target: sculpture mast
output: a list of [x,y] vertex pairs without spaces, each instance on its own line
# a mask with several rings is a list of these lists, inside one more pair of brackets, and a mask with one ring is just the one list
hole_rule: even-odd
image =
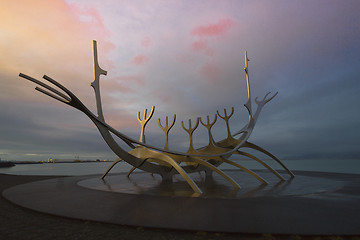
[[94,74],[94,80],[91,84],[92,87],[94,88],[96,100],[97,110],[98,117],[101,121],[105,122],[104,119],[102,108],[100,93],[100,88],[99,83],[100,75],[107,75],[107,71],[106,71],[102,69],[101,68],[98,63],[97,47],[97,43],[94,39],[93,42],[93,54]]
[[249,60],[247,56],[247,51],[245,51],[245,68],[244,68],[246,75],[247,91],[248,95],[248,99],[245,105],[244,103],[244,105],[247,109],[249,113],[250,116],[248,117],[251,118],[252,116],[252,112],[251,99],[250,84],[249,79],[248,66],[248,62]]

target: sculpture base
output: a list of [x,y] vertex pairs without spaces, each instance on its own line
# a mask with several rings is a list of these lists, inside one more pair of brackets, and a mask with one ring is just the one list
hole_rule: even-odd
[[[253,178],[240,171],[231,170],[225,171],[244,187],[236,192],[230,183],[214,174],[213,178],[203,179],[205,174],[193,176],[205,194],[199,197],[192,197],[192,190],[180,177],[171,182],[161,182],[160,178],[151,176],[147,173],[134,173],[129,181],[124,174],[116,175],[110,175],[103,181],[97,176],[65,177],[34,182],[13,187],[4,191],[3,196],[15,204],[38,211],[66,217],[125,225],[186,230],[225,232],[318,235],[360,235],[360,187],[360,175],[316,172],[297,171],[295,178],[280,182],[273,176],[265,171],[258,171],[259,175],[270,181],[268,185],[262,185]],[[282,171],[283,177],[287,175]]]

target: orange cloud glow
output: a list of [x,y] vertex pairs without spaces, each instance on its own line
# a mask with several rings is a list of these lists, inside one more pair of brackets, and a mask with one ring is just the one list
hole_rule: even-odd
[[[66,4],[63,0],[45,1],[47,0],[19,1],[4,0],[0,9],[0,62],[1,74],[8,76],[9,81],[16,81],[16,84],[8,84],[14,86],[14,89],[9,89],[21,93],[13,98],[22,98],[28,96],[35,96],[34,92],[29,91],[29,83],[24,80],[18,78],[19,71],[31,75],[39,79],[44,73],[55,78],[66,86],[71,85],[72,90],[77,90],[86,86],[92,81],[92,40],[95,39],[99,41],[98,48],[101,48],[99,57],[104,68],[111,68],[111,62],[107,60],[106,55],[114,46],[107,40],[109,34],[103,25],[100,17],[94,9],[82,9]],[[1,95],[12,99],[11,91],[0,90]],[[47,98],[42,97],[40,101],[46,101]],[[81,16],[87,16],[87,19],[82,19]],[[87,93],[81,93],[84,97]]]

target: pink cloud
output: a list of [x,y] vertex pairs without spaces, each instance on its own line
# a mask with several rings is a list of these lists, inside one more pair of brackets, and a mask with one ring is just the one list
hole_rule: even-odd
[[202,52],[209,56],[213,56],[213,50],[209,48],[207,42],[203,41],[204,40],[200,40],[193,42],[191,45],[191,50],[197,52]]
[[220,19],[218,22],[218,23],[206,25],[204,26],[199,26],[193,29],[191,32],[192,35],[202,37],[209,37],[223,35],[228,29],[234,25],[234,21],[231,19]]
[[208,62],[204,64],[200,70],[201,75],[202,75],[211,83],[219,83],[220,81],[220,74],[221,72],[217,65],[216,65],[213,63]]
[[207,48],[207,43],[204,41],[201,40],[193,42],[191,46],[192,48],[192,50],[197,51],[201,51]]
[[[70,4],[69,7],[71,11],[76,17],[80,22],[87,26],[87,31],[92,35],[105,37],[107,39],[109,38],[111,34],[104,24],[104,21],[98,10],[93,7],[91,7],[83,5],[74,4]],[[114,44],[110,43],[107,47],[107,51],[111,50],[115,48]]]
[[151,41],[150,37],[147,37],[147,36],[143,38],[141,42],[141,45],[144,47],[149,47],[151,45]]
[[148,57],[147,57],[143,55],[139,54],[140,55],[135,56],[131,62],[132,64],[137,65],[141,65],[149,61]]
[[97,24],[95,25],[100,26],[104,27],[103,22],[103,20],[98,11],[94,8],[87,6],[81,6],[73,4],[69,6],[79,18],[80,21],[85,22],[90,22],[93,24]]

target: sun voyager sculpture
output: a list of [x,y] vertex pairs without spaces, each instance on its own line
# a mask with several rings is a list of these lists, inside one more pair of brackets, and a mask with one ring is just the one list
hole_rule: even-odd
[[[261,111],[266,104],[274,98],[277,94],[270,96],[270,92],[265,95],[262,100],[254,99],[258,107],[253,112],[252,105],[249,77],[247,52],[245,50],[245,68],[248,99],[244,105],[248,113],[248,121],[243,128],[232,134],[230,130],[229,120],[235,112],[233,106],[229,115],[224,108],[224,114],[216,112],[211,122],[208,114],[206,121],[198,117],[194,126],[189,118],[188,126],[181,121],[182,128],[189,134],[189,147],[187,152],[181,152],[170,150],[168,146],[168,136],[169,132],[175,123],[176,115],[173,115],[172,123],[169,125],[167,116],[163,125],[158,118],[159,127],[164,131],[165,137],[165,144],[164,148],[155,147],[146,143],[145,138],[145,127],[154,114],[155,107],[153,106],[148,117],[146,108],[141,119],[139,111],[136,116],[141,126],[140,140],[136,140],[116,130],[106,123],[103,113],[100,92],[100,87],[99,83],[101,75],[105,75],[108,73],[99,66],[97,52],[97,43],[93,40],[94,81],[91,84],[95,92],[95,96],[97,108],[97,115],[93,113],[68,89],[53,79],[46,75],[42,76],[46,81],[58,88],[58,90],[45,83],[22,73],[19,74],[20,77],[27,79],[38,85],[35,89],[40,92],[81,111],[89,117],[98,129],[105,141],[111,149],[118,157],[101,177],[104,179],[114,166],[122,160],[133,166],[127,176],[129,176],[136,168],[154,174],[158,174],[162,177],[163,181],[171,181],[174,174],[180,174],[190,186],[196,195],[201,195],[203,192],[193,180],[188,173],[204,171],[209,177],[214,171],[231,183],[235,189],[240,189],[240,185],[227,174],[218,168],[223,163],[229,164],[244,171],[252,176],[263,184],[269,183],[253,171],[236,163],[234,159],[229,159],[233,155],[241,155],[253,159],[262,165],[282,181],[286,180],[278,172],[263,161],[252,154],[242,151],[247,148],[256,150],[266,155],[276,162],[293,178],[294,174],[275,156],[263,148],[248,141],[258,119]],[[193,134],[200,122],[207,129],[209,142],[207,146],[195,149],[193,143]],[[213,138],[211,130],[218,117],[225,121],[227,129],[227,138],[217,142]],[[126,151],[115,141],[114,135],[125,142],[132,150]]]

